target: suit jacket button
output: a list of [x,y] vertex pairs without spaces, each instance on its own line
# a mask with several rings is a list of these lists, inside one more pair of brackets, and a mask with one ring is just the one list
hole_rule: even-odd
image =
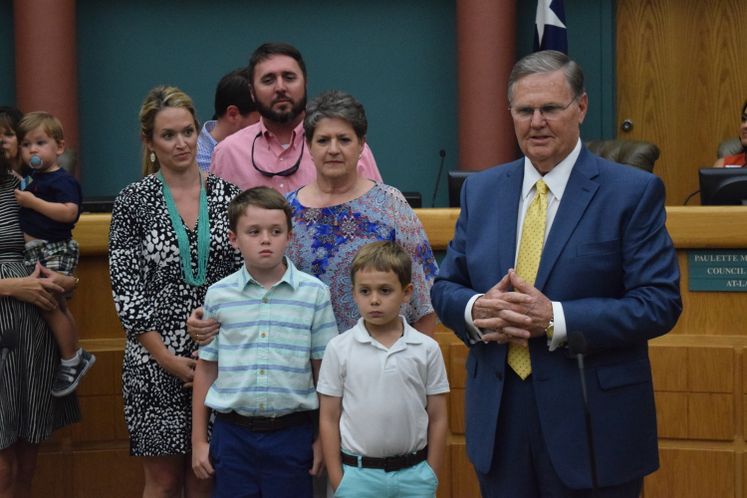
[[496,371],[495,375],[498,380],[503,380],[503,372],[499,371]]

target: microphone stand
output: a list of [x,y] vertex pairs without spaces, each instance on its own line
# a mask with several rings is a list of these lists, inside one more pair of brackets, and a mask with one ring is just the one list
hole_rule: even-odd
[[435,207],[436,198],[440,183],[440,179],[442,174],[446,152],[444,149],[440,149],[439,154],[441,159],[434,190],[432,197],[432,203],[431,208]]
[[580,378],[584,410],[588,450],[590,462],[592,489],[592,498],[598,498],[598,482],[593,433],[591,413],[588,401],[587,388],[585,375],[584,356],[587,350],[587,346],[585,338],[581,332],[575,331],[568,334],[568,345],[571,352],[577,359]]

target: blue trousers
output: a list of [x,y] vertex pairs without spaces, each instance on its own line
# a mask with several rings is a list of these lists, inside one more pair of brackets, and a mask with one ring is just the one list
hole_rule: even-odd
[[[540,425],[531,377],[523,381],[509,368],[507,368],[496,435],[492,467],[487,474],[477,472],[482,498],[592,498],[591,490],[571,490],[564,485],[555,471],[549,456]],[[642,485],[642,479],[635,480],[618,486],[599,488],[597,497],[602,498],[638,498]]]
[[343,465],[343,478],[335,493],[335,498],[434,498],[438,484],[438,480],[434,472],[425,460],[415,466],[397,471],[387,472],[381,469],[374,469]]
[[216,417],[213,429],[210,447],[211,458],[215,469],[215,479],[213,496],[219,498],[312,498],[312,479],[309,473],[313,460],[312,448],[313,436],[312,423],[271,432],[254,432]]

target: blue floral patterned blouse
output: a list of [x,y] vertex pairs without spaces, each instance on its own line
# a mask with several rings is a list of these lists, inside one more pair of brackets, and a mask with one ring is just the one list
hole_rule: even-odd
[[430,299],[430,290],[438,270],[432,250],[422,225],[400,191],[393,187],[378,183],[359,198],[338,205],[322,208],[309,208],[302,205],[297,198],[297,191],[286,194],[293,211],[293,231],[287,254],[300,270],[316,276],[330,287],[332,303],[339,331],[343,332],[354,326],[360,316],[352,295],[352,287],[349,271],[355,253],[362,245],[379,240],[395,240],[412,256],[414,291],[409,304],[403,306],[402,313],[411,324],[433,310]]

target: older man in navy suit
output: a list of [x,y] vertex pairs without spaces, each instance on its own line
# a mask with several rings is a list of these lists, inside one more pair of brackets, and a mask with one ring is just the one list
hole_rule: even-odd
[[681,311],[678,262],[665,225],[664,188],[658,176],[593,156],[581,143],[579,129],[588,107],[581,68],[561,52],[545,51],[529,55],[515,64],[509,80],[508,99],[518,142],[525,157],[471,176],[463,185],[460,217],[431,295],[439,318],[467,344],[466,434],[468,454],[476,470],[483,497],[510,498],[555,497],[591,497],[592,482],[579,370],[566,345],[570,333],[582,332],[586,345],[586,378],[593,429],[598,479],[597,496],[634,498],[640,495],[643,476],[658,469],[656,420],[647,341],[671,330]]

